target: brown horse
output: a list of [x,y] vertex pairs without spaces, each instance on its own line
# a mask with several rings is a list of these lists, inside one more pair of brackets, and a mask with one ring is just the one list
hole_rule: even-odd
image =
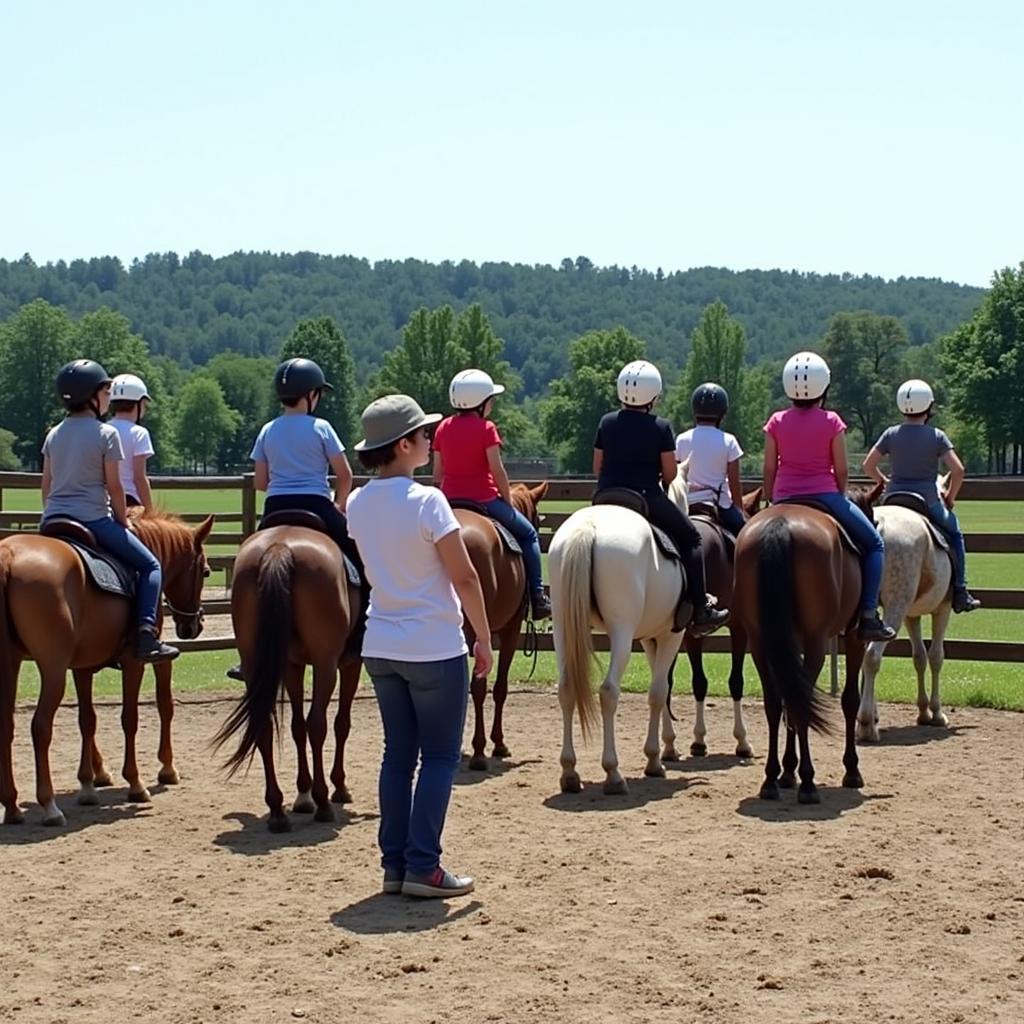
[[[845,719],[844,788],[862,787],[854,733],[859,700],[858,680],[865,649],[854,624],[862,586],[859,557],[845,546],[835,521],[821,510],[793,504],[779,504],[756,515],[739,534],[736,552],[732,618],[747,634],[750,651],[761,679],[769,734],[769,748],[760,798],[779,799],[779,787],[792,788],[798,763],[793,743],[794,731],[799,744],[799,803],[819,803],[807,731],[828,732],[824,701],[814,686],[826,656],[829,639],[846,630],[846,679],[841,701]],[[778,730],[783,709],[786,713],[787,741],[779,779]]]
[[[479,513],[457,508],[455,514],[461,525],[463,538],[472,563],[480,579],[488,620],[492,630],[492,640],[499,653],[493,692],[495,708],[491,737],[495,758],[508,758],[510,752],[504,741],[503,712],[508,690],[508,678],[525,614],[527,601],[525,572],[522,558],[507,551],[491,520]],[[470,770],[486,770],[488,766],[485,749],[484,705],[487,689],[486,679],[474,677],[470,685],[475,712],[473,754],[469,762]],[[539,521],[537,508],[548,489],[548,482],[544,482],[533,488],[518,483],[511,488],[512,505],[537,527]],[[465,630],[470,650],[476,640],[467,621]]]
[[[79,803],[95,803],[95,782],[110,782],[95,742],[96,715],[92,705],[92,675],[99,668],[120,660],[124,668],[125,700],[122,718],[126,734],[124,777],[129,782],[129,799],[148,800],[135,760],[134,735],[138,720],[137,701],[143,666],[131,658],[124,645],[131,626],[132,608],[129,600],[100,591],[89,581],[78,555],[70,545],[56,538],[25,534],[0,540],[0,801],[5,809],[4,823],[23,822],[14,781],[12,751],[17,680],[22,660],[35,660],[40,674],[40,695],[32,723],[37,783],[37,800],[44,813],[43,824],[59,826],[66,820],[55,800],[49,762],[53,720],[65,693],[67,669],[72,668],[79,694],[79,721],[82,734],[82,753],[78,777],[82,786]],[[208,567],[202,545],[213,527],[213,515],[193,530],[175,516],[158,512],[134,518],[134,528],[161,563],[165,595],[172,608],[189,610],[174,612],[179,635],[191,639],[201,628],[200,595]]]
[[[291,705],[291,731],[298,755],[297,796],[292,809],[295,813],[313,813],[317,821],[335,821],[331,802],[346,803],[352,799],[345,784],[344,749],[350,730],[352,704],[358,685],[362,661],[355,655],[345,657],[347,640],[361,610],[360,588],[348,581],[339,548],[328,535],[307,527],[282,525],[259,531],[244,542],[235,561],[231,600],[232,620],[247,690],[213,740],[218,747],[238,731],[242,733],[238,748],[225,763],[230,775],[259,752],[264,766],[270,832],[285,832],[291,828],[275,773],[273,747],[278,725],[276,699],[286,692]],[[335,788],[329,800],[323,765],[323,752],[327,731],[327,709],[341,670],[341,694],[335,724],[336,749],[331,778]],[[308,718],[303,715],[303,683],[306,664],[313,666],[313,693]],[[307,735],[313,760],[311,776],[306,747]]]

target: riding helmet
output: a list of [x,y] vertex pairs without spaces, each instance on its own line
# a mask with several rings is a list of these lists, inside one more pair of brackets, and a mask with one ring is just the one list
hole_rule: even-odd
[[64,365],[58,372],[55,382],[56,391],[65,407],[79,406],[89,402],[100,389],[111,383],[111,378],[99,363],[88,359],[78,359]]
[[332,385],[327,382],[323,372],[317,363],[309,359],[299,357],[287,360],[278,366],[274,376],[274,388],[279,399],[298,399],[313,391],[324,389],[333,390]]
[[706,382],[697,387],[691,398],[691,407],[694,417],[722,419],[727,414],[729,406],[729,397],[727,391],[721,386],[712,382]]
[[830,368],[824,359],[815,352],[803,351],[792,356],[785,365],[783,372],[783,383],[786,396],[793,400],[813,400],[821,398],[829,387],[831,376]]
[[504,392],[506,387],[494,383],[490,375],[480,369],[465,369],[456,374],[450,383],[449,392],[450,403],[453,408],[463,410],[476,409],[489,399]]
[[111,396],[112,400],[131,401],[140,401],[151,398],[145,383],[138,375],[126,373],[117,375],[112,382]]
[[662,378],[657,366],[645,360],[636,360],[623,367],[618,376],[617,383],[617,392],[620,402],[626,406],[643,408],[651,405],[662,394]]
[[904,415],[918,415],[928,412],[932,407],[935,401],[932,389],[928,383],[919,379],[911,379],[901,384],[897,392],[897,406]]

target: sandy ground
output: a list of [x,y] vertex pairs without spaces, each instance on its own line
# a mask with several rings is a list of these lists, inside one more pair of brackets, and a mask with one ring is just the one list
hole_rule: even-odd
[[[0,829],[0,1020],[21,1022],[212,1021],[588,1022],[593,1021],[946,1021],[1024,1021],[1024,788],[1021,769],[1024,716],[979,710],[956,710],[948,733],[913,726],[912,708],[884,708],[884,743],[863,751],[864,792],[836,789],[842,770],[836,741],[817,739],[813,744],[824,803],[802,808],[789,791],[777,805],[755,799],[763,765],[732,758],[731,713],[723,702],[709,711],[711,756],[671,767],[665,781],[642,778],[643,697],[626,696],[619,714],[619,753],[632,790],[627,798],[602,795],[598,745],[580,748],[584,793],[565,797],[558,790],[560,716],[552,694],[513,694],[507,736],[514,757],[493,774],[460,773],[446,832],[447,863],[478,878],[475,895],[445,904],[378,895],[374,778],[381,740],[372,698],[358,699],[349,762],[354,801],[336,826],[296,817],[292,834],[272,837],[265,828],[260,771],[224,784],[205,745],[229,707],[221,701],[183,703],[175,720],[180,787],[155,790],[151,806],[128,805],[123,787],[105,790],[100,808],[74,804],[77,731],[73,709],[60,710],[53,763],[69,824],[62,832],[44,829],[34,804],[28,708],[18,713],[15,759],[28,824]],[[117,707],[100,710],[100,741],[115,766],[121,754]],[[144,708],[141,744],[155,780],[155,708]],[[764,718],[752,702],[747,717],[757,755],[764,754]]]

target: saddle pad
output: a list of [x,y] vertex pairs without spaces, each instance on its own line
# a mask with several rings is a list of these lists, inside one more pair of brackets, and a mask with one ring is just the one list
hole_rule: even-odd
[[363,583],[358,570],[354,562],[346,554],[342,553],[342,557],[345,571],[349,584],[358,588],[362,587]]
[[454,499],[449,501],[452,509],[470,511],[489,520],[498,534],[506,550],[515,555],[522,556],[523,552],[520,544],[510,530],[497,520],[490,516],[485,506],[480,503],[467,499]]
[[895,506],[905,508],[918,514],[924,521],[936,545],[942,550],[949,552],[950,546],[949,539],[939,526],[929,517],[927,504],[921,496],[914,492],[892,492],[883,499],[883,506]]
[[669,560],[675,562],[681,562],[680,552],[675,542],[666,531],[652,523],[649,523],[656,545],[661,554]]
[[834,517],[825,505],[812,499],[793,497],[774,503],[778,505],[797,505],[812,508],[823,513],[834,523],[843,545],[858,558],[862,557],[862,552],[842,525]]
[[88,576],[96,587],[104,592],[130,599],[134,598],[137,576],[134,570],[105,553],[93,550],[75,541],[64,538],[60,538],[73,548],[79,556]]

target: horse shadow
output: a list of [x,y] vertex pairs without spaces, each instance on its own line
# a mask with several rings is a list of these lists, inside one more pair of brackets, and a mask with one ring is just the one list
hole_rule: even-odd
[[736,768],[749,768],[755,765],[757,757],[741,758],[734,754],[719,753],[700,756],[688,756],[675,761],[663,761],[666,770],[699,774],[710,772],[727,771]]
[[233,853],[245,856],[264,856],[282,848],[304,848],[318,845],[332,841],[344,828],[360,822],[375,820],[380,816],[374,813],[353,812],[334,807],[336,820],[332,822],[316,822],[311,814],[288,813],[293,830],[283,833],[271,833],[267,826],[267,817],[241,811],[231,812],[223,816],[221,820],[237,822],[242,828],[226,829],[213,838],[212,843]]
[[978,728],[974,725],[960,725],[943,727],[915,724],[885,726],[879,729],[880,737],[877,743],[858,743],[859,747],[866,748],[888,746],[912,746],[948,740]]
[[[33,801],[20,804],[26,818],[20,825],[0,825],[0,846],[23,846],[47,842],[92,828],[101,828],[117,824],[122,821],[146,816],[152,809],[152,803],[136,803],[127,801],[127,787],[106,787],[97,790],[98,805],[79,805],[77,801],[78,789],[68,790],[54,794],[66,820],[66,825],[50,827],[42,825],[42,809]],[[151,796],[161,792],[165,787],[157,786],[150,789]]]
[[663,778],[640,777],[626,779],[630,791],[625,795],[605,795],[602,782],[584,783],[582,793],[557,793],[545,798],[542,805],[549,809],[571,813],[617,813],[633,810],[659,801],[671,799],[675,795],[692,787],[706,785],[706,781],[698,778],[675,776]]
[[484,782],[498,779],[510,772],[523,766],[542,763],[540,758],[530,758],[519,760],[508,758],[501,758],[489,757],[487,770],[480,771],[468,769],[469,755],[463,755],[460,770],[455,773],[454,784],[458,786],[474,786]]
[[783,790],[781,800],[765,800],[755,796],[742,799],[737,806],[736,813],[744,817],[757,818],[767,823],[808,822],[837,820],[845,814],[869,802],[892,799],[894,795],[887,793],[866,795],[861,790],[839,787],[819,786],[821,802],[816,804],[801,804],[797,802],[796,790]]
[[331,914],[330,921],[337,928],[363,935],[375,935],[425,932],[463,919],[481,910],[483,905],[476,899],[453,908],[445,900],[424,900],[377,892]]

